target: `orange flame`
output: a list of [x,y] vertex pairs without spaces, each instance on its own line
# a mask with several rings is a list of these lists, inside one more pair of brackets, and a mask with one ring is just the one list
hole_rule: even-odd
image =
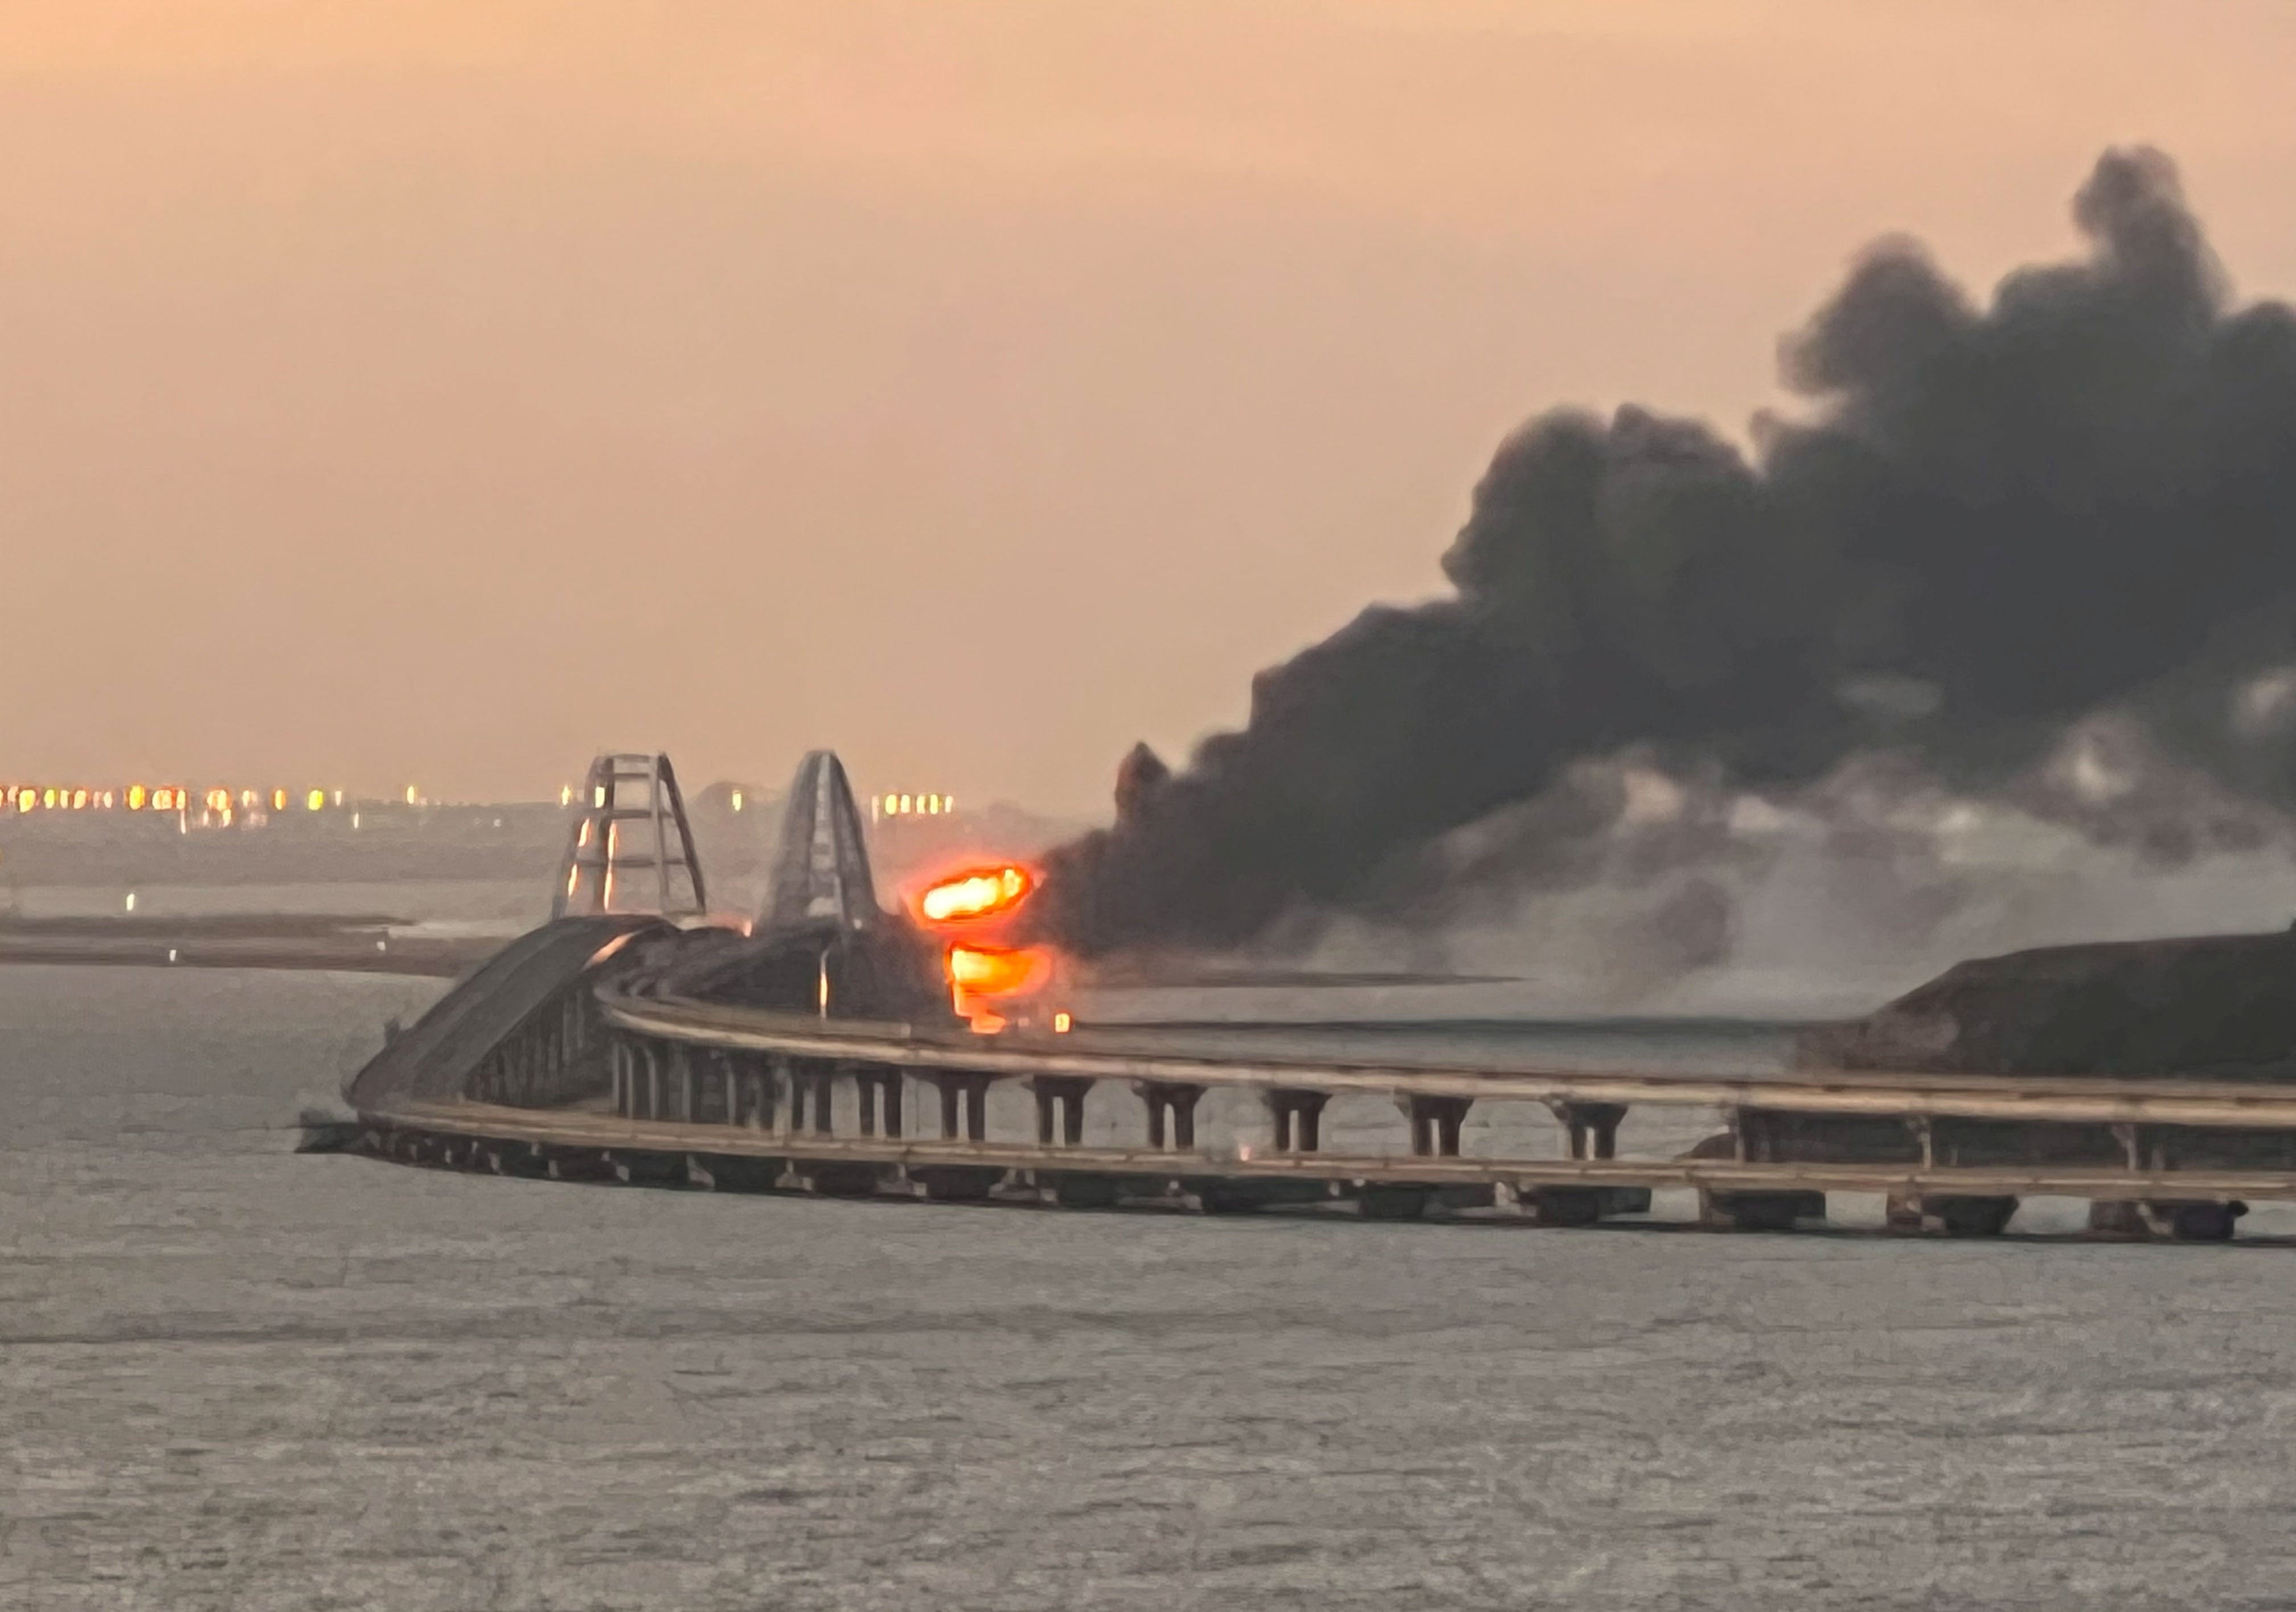
[[976,919],[1007,912],[1026,899],[1035,887],[1035,880],[1026,868],[1011,864],[968,870],[938,881],[922,892],[917,906],[924,920],[937,924]]
[[950,946],[945,958],[948,978],[955,990],[966,996],[1009,996],[1027,993],[1041,987],[1051,975],[1051,960],[1047,953],[1040,948],[1009,949],[981,947]]

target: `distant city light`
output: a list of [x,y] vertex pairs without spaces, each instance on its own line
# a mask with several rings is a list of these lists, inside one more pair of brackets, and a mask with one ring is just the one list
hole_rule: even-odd
[[926,794],[890,794],[871,796],[870,809],[873,820],[884,817],[912,815],[947,815],[955,812],[955,798],[951,794],[930,793]]
[[[311,813],[347,805],[347,791],[314,787],[201,785],[196,791],[179,785],[150,785],[140,781],[110,787],[0,782],[0,812],[16,816],[41,810],[163,812],[199,816],[198,827],[260,827],[271,820],[269,815],[291,810],[299,802]],[[404,792],[407,805],[426,808],[433,804],[414,784]],[[736,811],[749,805],[747,791],[733,791]],[[561,790],[562,804],[570,804],[576,792],[570,786]]]
[[573,794],[573,790],[571,785],[562,785],[560,794],[560,804],[562,809],[570,806]]
[[733,810],[737,813],[742,811],[744,805],[744,799],[743,793],[738,789],[732,792],[731,798],[731,806]]

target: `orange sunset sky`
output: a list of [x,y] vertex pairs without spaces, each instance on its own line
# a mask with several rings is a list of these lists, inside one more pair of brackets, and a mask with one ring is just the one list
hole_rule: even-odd
[[838,746],[862,789],[939,789],[1090,812],[1136,737],[1172,753],[1243,712],[1250,672],[1337,626],[1369,599],[1423,596],[1501,435],[1550,404],[1638,401],[1743,425],[1776,395],[1772,355],[1869,239],[1909,230],[1968,281],[2072,249],[2067,200],[2104,144],[2149,140],[2171,152],[2243,296],[2296,293],[2296,7],[2282,1],[1234,0],[815,0],[814,4],[20,0],[0,5],[0,773],[65,783],[176,775],[475,797],[544,796],[602,746],[668,748],[688,778],[781,779],[804,746]]

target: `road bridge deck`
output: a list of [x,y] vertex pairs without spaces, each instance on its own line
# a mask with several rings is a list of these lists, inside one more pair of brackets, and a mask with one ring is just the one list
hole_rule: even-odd
[[1854,1164],[1765,1164],[1710,1159],[1529,1159],[1321,1153],[1227,1155],[1164,1150],[1039,1146],[951,1139],[830,1137],[703,1123],[636,1120],[581,1109],[538,1110],[472,1102],[420,1102],[402,1105],[374,1121],[405,1131],[542,1147],[707,1158],[716,1156],[880,1165],[890,1172],[964,1164],[1015,1172],[1121,1175],[1175,1183],[1211,1177],[1245,1180],[1304,1180],[1443,1187],[1504,1184],[1521,1190],[1548,1187],[1596,1189],[1629,1187],[1733,1192],[1826,1191],[1956,1197],[2038,1196],[2134,1200],[2213,1198],[2296,1201],[2296,1173],[2227,1171],[2137,1172],[2062,1167],[1927,1167]]

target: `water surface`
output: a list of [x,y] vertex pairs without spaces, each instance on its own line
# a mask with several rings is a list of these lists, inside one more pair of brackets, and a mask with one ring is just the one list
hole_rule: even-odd
[[1373,1225],[848,1204],[551,1186],[291,1155],[285,1121],[370,1051],[386,1016],[416,1010],[437,986],[389,978],[0,968],[0,1606],[33,1608],[822,1609],[1379,1608],[2259,1608],[2296,1605],[2290,1446],[2296,1422],[2296,1250]]

